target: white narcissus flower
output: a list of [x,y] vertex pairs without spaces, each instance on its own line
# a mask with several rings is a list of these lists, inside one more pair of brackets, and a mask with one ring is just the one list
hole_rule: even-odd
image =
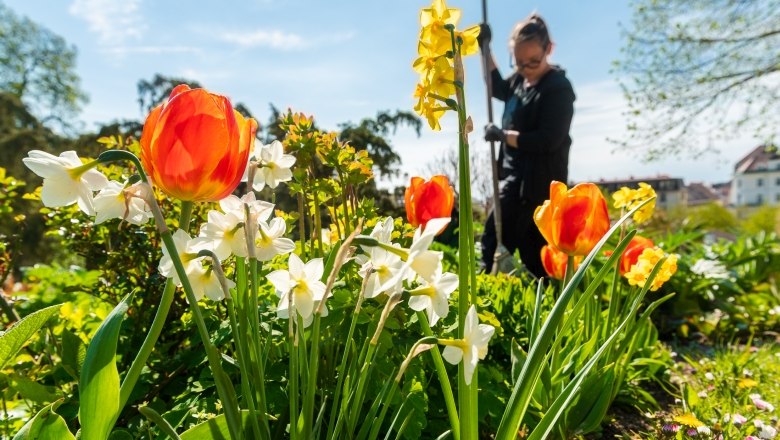
[[[369,278],[367,282],[364,297],[369,298],[373,298],[387,291],[387,289],[383,289],[388,281],[398,274],[403,266],[403,262],[399,256],[382,248],[374,247],[370,247],[367,255],[357,255],[356,260],[361,266],[358,274],[364,279],[368,274]],[[372,273],[367,273],[370,268]],[[391,294],[396,292],[388,292]]]
[[193,242],[193,247],[199,249],[207,249],[211,250],[216,254],[220,261],[223,261],[233,254],[240,257],[247,257],[247,249],[245,232],[242,226],[242,220],[231,211],[224,213],[215,210],[211,210],[208,214],[208,221],[201,225],[200,234]]
[[[283,144],[278,141],[274,141],[270,144],[266,145],[257,145],[253,154],[254,161],[250,159],[248,166],[258,166],[253,179],[252,186],[256,191],[262,190],[266,185],[272,188],[276,188],[279,183],[292,180],[292,173],[290,168],[294,165],[296,159],[293,155],[284,154]],[[248,180],[248,170],[244,177],[244,181]]]
[[[195,254],[190,247],[192,239],[184,230],[178,229],[173,235],[173,239],[178,255],[182,262],[186,272],[189,273],[193,266],[200,265],[199,259],[196,252]],[[163,256],[159,262],[158,269],[162,275],[168,278],[173,278],[174,282],[177,286],[181,287],[181,282],[175,268],[172,257],[170,255],[166,246],[162,247]]]
[[315,258],[305,264],[296,254],[291,254],[288,261],[288,270],[277,270],[268,274],[267,278],[274,287],[280,298],[277,310],[277,316],[286,320],[290,317],[289,302],[292,297],[292,308],[303,318],[304,324],[310,323],[315,309],[324,298],[326,287],[321,280],[324,269],[322,258]]
[[391,243],[392,235],[394,227],[394,221],[392,217],[387,217],[383,220],[378,221],[370,234],[370,236],[374,238],[378,241],[384,243]]
[[[190,282],[196,300],[200,300],[205,296],[212,300],[217,301],[224,299],[224,292],[221,287],[220,282],[213,270],[204,268],[201,263],[190,265],[187,273],[187,277]],[[228,289],[236,287],[232,280],[226,279]]]
[[240,198],[234,195],[230,195],[219,202],[220,207],[225,214],[231,213],[243,221],[246,217],[245,209],[245,205],[249,205],[250,216],[260,221],[267,221],[273,212],[274,204],[266,202],[261,200],[257,200],[254,192],[249,192]]
[[259,223],[259,232],[255,239],[255,250],[256,258],[260,261],[268,261],[278,255],[285,254],[291,252],[295,249],[295,243],[290,239],[282,237],[286,229],[286,225],[284,219],[276,217],[267,224],[261,220]]
[[93,168],[85,168],[75,151],[66,151],[57,156],[38,150],[32,150],[28,152],[28,157],[23,159],[23,163],[33,172],[44,179],[41,194],[41,200],[46,207],[62,207],[77,203],[80,209],[86,214],[91,216],[95,214],[93,202],[93,191],[99,191],[107,186],[108,180],[103,174]]
[[421,286],[410,291],[409,307],[416,311],[427,311],[428,319],[431,326],[434,326],[440,318],[444,318],[448,315],[449,309],[449,297],[458,287],[458,275],[451,273],[442,273],[439,270],[432,278],[430,282],[423,280]]
[[463,339],[454,341],[457,345],[447,345],[442,352],[442,356],[451,364],[456,365],[462,360],[464,361],[465,384],[470,385],[478,361],[485,358],[488,350],[488,344],[496,328],[486,324],[479,324],[476,308],[472,305],[469,309],[465,322]]
[[127,188],[119,182],[115,181],[111,181],[93,198],[93,205],[96,213],[95,224],[99,224],[107,220],[118,218],[132,224],[139,225],[145,224],[153,216],[146,203],[142,198],[127,195],[139,192],[140,184],[136,184]]

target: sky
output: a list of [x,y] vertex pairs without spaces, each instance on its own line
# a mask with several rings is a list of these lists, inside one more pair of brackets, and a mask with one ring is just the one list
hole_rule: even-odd
[[[269,104],[314,116],[320,128],[336,130],[339,123],[375,116],[378,111],[413,110],[413,93],[418,78],[411,66],[416,54],[419,25],[419,9],[431,3],[419,0],[372,1],[368,0],[255,0],[233,1],[175,0],[5,0],[6,6],[57,33],[78,49],[77,72],[90,99],[80,115],[86,129],[116,119],[144,119],[137,101],[137,81],[159,74],[196,80],[210,90],[247,105],[262,125],[269,119]],[[639,153],[619,150],[607,140],[623,137],[625,101],[610,66],[620,55],[621,27],[630,24],[631,12],[628,2],[609,0],[520,0],[488,0],[488,20],[493,30],[492,48],[502,73],[510,74],[507,40],[513,24],[535,10],[545,18],[555,43],[552,61],[565,69],[577,96],[571,134],[573,141],[568,172],[571,181],[649,177],[664,174],[687,181],[722,182],[730,179],[734,163],[757,145],[749,134],[717,146],[722,153],[693,160],[674,158],[644,164]],[[400,128],[389,140],[402,159],[403,178],[379,181],[380,186],[403,184],[409,175],[425,175],[428,164],[457,145],[456,122],[452,115],[442,118],[442,131],[434,132],[425,125],[419,138],[412,129]],[[477,130],[470,136],[471,151],[484,152],[490,147],[480,138],[487,119],[487,98],[478,55],[465,59],[467,108]],[[447,5],[464,11],[459,29],[482,21],[481,1],[449,0]],[[504,104],[493,101],[494,115],[500,115]]]

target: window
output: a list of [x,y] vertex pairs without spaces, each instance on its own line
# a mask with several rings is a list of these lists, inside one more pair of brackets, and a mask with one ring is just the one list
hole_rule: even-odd
[[763,180],[762,178],[758,178],[757,181],[757,186],[759,187],[763,186]]
[[780,177],[777,177],[776,180],[776,186],[780,186]]
[[757,197],[757,204],[759,205],[763,204],[763,196],[762,194],[758,194]]
[[663,192],[659,194],[659,201],[662,203],[666,202],[666,194],[667,193]]
[[776,193],[775,198],[775,202],[780,202],[780,193]]

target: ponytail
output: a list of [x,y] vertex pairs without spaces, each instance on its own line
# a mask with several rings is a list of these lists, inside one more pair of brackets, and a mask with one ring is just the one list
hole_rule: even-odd
[[516,24],[510,36],[510,45],[513,46],[518,43],[529,41],[536,41],[542,46],[544,50],[547,50],[551,43],[550,35],[546,23],[538,13],[534,12],[525,19]]

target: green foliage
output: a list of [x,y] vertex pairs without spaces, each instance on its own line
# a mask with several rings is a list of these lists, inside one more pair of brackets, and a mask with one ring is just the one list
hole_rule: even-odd
[[9,362],[29,339],[35,333],[55,314],[59,311],[60,305],[55,305],[35,312],[26,317],[6,331],[0,333],[0,369],[4,368]]
[[778,224],[778,217],[780,217],[780,209],[776,206],[764,205],[754,212],[742,222],[742,228],[747,234],[770,233],[779,232],[778,228],[780,224]]
[[59,401],[45,407],[40,411],[26,424],[17,433],[12,440],[70,440],[75,438],[70,432],[67,425],[61,416],[54,412],[61,402]]
[[115,358],[119,333],[124,316],[127,312],[132,295],[129,295],[108,315],[91,340],[81,370],[79,385],[79,419],[81,426],[81,438],[88,440],[101,440],[108,437],[119,414],[119,390],[120,380]]
[[[756,438],[771,438],[768,434],[761,435],[763,424],[778,429],[777,419],[768,407],[763,407],[755,398],[775,406],[780,400],[780,365],[777,361],[780,350],[776,344],[742,346],[731,345],[713,349],[706,349],[696,345],[678,348],[680,356],[670,372],[670,377],[676,388],[674,392],[677,402],[663,417],[656,421],[653,433],[642,433],[643,438],[684,439],[695,437],[686,434],[687,430],[700,424],[709,428],[712,435],[703,438],[745,438],[752,435]],[[670,425],[679,427],[679,434],[669,432]]]

